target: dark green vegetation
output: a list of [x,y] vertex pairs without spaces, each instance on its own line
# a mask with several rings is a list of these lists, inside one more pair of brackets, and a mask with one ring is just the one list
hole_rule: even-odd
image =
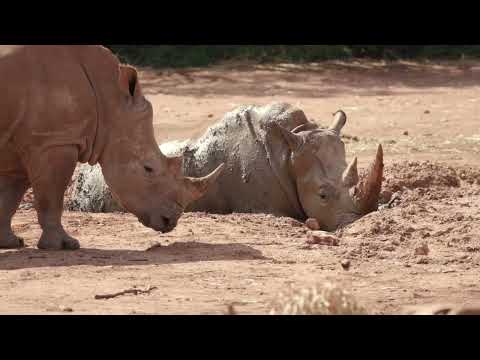
[[173,67],[206,66],[220,61],[233,60],[247,60],[261,63],[267,62],[284,61],[300,63],[305,62],[312,62],[335,59],[342,60],[357,58],[387,59],[391,60],[400,59],[416,59],[420,60],[433,59],[456,59],[480,57],[480,45],[458,46],[441,45],[429,46],[418,45],[414,46],[389,45],[385,46],[371,45],[274,45],[270,46],[250,45],[220,45],[214,46],[208,45],[152,45],[148,46],[118,45],[107,46],[119,55],[123,61],[136,65],[159,67]]

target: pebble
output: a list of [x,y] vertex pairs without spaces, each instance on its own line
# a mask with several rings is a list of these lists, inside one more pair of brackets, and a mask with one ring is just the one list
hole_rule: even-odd
[[429,254],[429,248],[427,243],[423,243],[421,244],[415,248],[415,255],[425,256]]
[[343,269],[347,271],[349,270],[351,265],[351,261],[347,259],[345,259],[341,261],[341,265]]
[[427,257],[423,257],[421,258],[415,263],[420,264],[429,264],[429,258]]
[[383,248],[386,251],[391,252],[395,251],[395,246],[391,245],[388,245]]
[[305,223],[307,227],[311,230],[316,231],[320,230],[320,226],[317,220],[313,218],[308,218],[310,219],[307,219],[306,223]]

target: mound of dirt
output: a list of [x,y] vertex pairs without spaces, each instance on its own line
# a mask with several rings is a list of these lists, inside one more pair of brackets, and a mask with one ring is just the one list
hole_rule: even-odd
[[[395,193],[395,199],[389,202],[390,206],[381,207],[380,211],[372,213],[338,231],[343,243],[347,243],[352,248],[347,252],[351,258],[374,259],[394,259],[407,263],[425,264],[429,263],[444,264],[449,262],[479,264],[480,240],[477,236],[480,232],[480,199],[479,170],[474,168],[457,168],[429,162],[405,162],[386,167],[385,192]],[[432,250],[429,255],[419,256],[415,249],[424,245]]]
[[[427,161],[417,162],[406,161],[387,165],[384,170],[384,181],[380,200],[380,204],[385,204],[391,201],[395,201],[394,196],[397,197],[401,194],[402,198],[408,197],[409,202],[419,201],[420,199],[435,200],[447,197],[451,197],[452,194],[461,197],[465,195],[475,195],[478,191],[477,185],[480,185],[480,169],[472,167],[454,167],[435,162]],[[455,191],[463,185],[468,186],[460,191]]]
[[386,166],[384,172],[384,191],[388,191],[395,192],[406,189],[428,188],[435,187],[456,187],[460,186],[460,177],[456,170],[452,167],[439,164],[428,161],[418,162],[407,161],[393,164]]

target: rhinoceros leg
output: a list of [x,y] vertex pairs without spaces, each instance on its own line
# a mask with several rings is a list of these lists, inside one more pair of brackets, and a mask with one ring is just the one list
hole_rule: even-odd
[[11,221],[29,185],[27,180],[23,179],[6,177],[0,177],[0,248],[5,249],[10,249],[23,247],[24,245],[23,239],[16,236],[13,232],[11,226]]
[[38,161],[32,161],[32,164],[38,164],[31,172],[33,189],[35,198],[35,206],[38,216],[38,220],[43,232],[38,243],[38,248],[46,250],[77,250],[80,246],[79,241],[69,236],[64,229],[61,222],[63,211],[64,194],[75,169],[78,158],[78,150],[74,147],[56,147],[45,153],[40,155]]

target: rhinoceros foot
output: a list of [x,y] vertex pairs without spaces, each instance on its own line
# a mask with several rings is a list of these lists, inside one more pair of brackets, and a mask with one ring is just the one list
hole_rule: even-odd
[[24,246],[24,242],[23,238],[18,237],[15,235],[10,231],[4,235],[0,235],[0,249],[14,249],[23,248]]
[[80,242],[77,240],[71,237],[63,230],[47,230],[43,232],[43,233],[37,245],[39,249],[44,250],[76,250],[80,248]]

